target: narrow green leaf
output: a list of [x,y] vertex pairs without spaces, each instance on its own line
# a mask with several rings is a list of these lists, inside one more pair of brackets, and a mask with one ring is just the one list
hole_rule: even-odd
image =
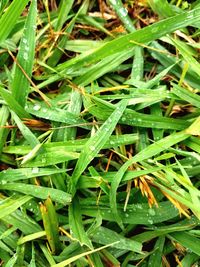
[[61,122],[68,124],[77,125],[78,127],[79,123],[81,128],[90,129],[90,127],[86,126],[87,122],[76,115],[68,111],[58,108],[53,107],[49,107],[45,104],[47,103],[38,102],[34,104],[30,103],[27,104],[26,110],[30,113],[38,117],[46,119],[51,119],[52,121]]
[[[32,74],[32,70],[34,58],[35,50],[35,32],[36,28],[37,6],[37,2],[36,0],[32,0],[27,18],[25,23],[23,36],[20,43],[19,47],[19,51],[17,57],[17,62],[20,66],[20,68],[17,64],[14,69],[13,78],[13,80],[11,86],[13,96],[18,103],[22,106],[24,107],[25,106],[27,95],[28,97],[30,83],[28,79],[31,78]],[[25,72],[28,77],[28,78],[24,75]]]
[[1,155],[2,151],[4,145],[6,141],[6,140],[9,130],[4,128],[1,128],[2,127],[6,126],[6,123],[9,117],[9,111],[7,107],[6,106],[2,106],[0,110],[0,140],[1,140],[0,145],[0,153]]
[[43,205],[42,203],[40,206],[40,208],[41,212],[43,221],[44,227],[46,233],[47,239],[49,243],[51,250],[52,254],[58,253],[61,249],[61,246],[59,238],[59,232],[57,216],[54,205],[53,204],[49,196]]
[[12,118],[13,118],[22,134],[27,141],[28,141],[32,148],[36,147],[35,146],[40,144],[40,142],[38,140],[28,127],[24,124],[23,123],[20,119],[15,113],[11,111]]
[[32,118],[30,114],[29,116],[29,113],[24,110],[24,108],[19,105],[19,104],[8,90],[6,90],[0,86],[0,93],[2,97],[5,101],[6,103],[12,111],[13,111],[21,118]]
[[152,266],[154,267],[158,267],[162,266],[162,261],[163,249],[165,241],[165,237],[160,237],[156,242],[155,246],[154,247],[154,251],[150,256],[148,263],[148,267]]
[[43,199],[47,199],[50,196],[52,200],[61,204],[66,205],[70,203],[71,201],[71,196],[67,193],[57,189],[44,187],[40,186],[30,185],[32,184],[16,183],[8,183],[6,184],[0,184],[0,189],[15,191],[25,194],[33,196],[37,198]]
[[[159,202],[159,207],[149,208],[148,204],[144,203],[128,204],[125,212],[124,209],[124,204],[122,205],[118,204],[118,213],[121,219],[124,224],[136,224],[134,225],[140,224],[149,226],[158,223],[167,221],[178,216],[180,212],[175,208],[173,204],[168,201],[166,202]],[[112,222],[116,222],[116,217],[112,214],[110,205],[99,205],[97,210],[97,203],[88,203],[88,201],[81,201],[81,208],[82,214],[96,218],[99,212],[103,220]]]
[[86,233],[83,226],[82,219],[81,211],[79,202],[77,198],[75,196],[72,201],[72,204],[70,204],[69,209],[69,221],[70,229],[72,233],[73,238],[74,238],[79,242],[81,246],[85,245],[91,249],[93,249],[93,246],[90,239],[89,238]]
[[197,94],[192,92],[177,85],[172,83],[173,89],[172,87],[172,92],[179,97],[187,102],[199,108],[200,108],[200,96]]
[[2,43],[8,36],[15,25],[19,17],[29,0],[25,0],[17,1],[19,0],[14,0],[6,11],[2,16],[0,19],[0,43]]
[[0,173],[0,183],[11,182],[21,180],[23,180],[36,177],[47,176],[56,174],[61,173],[65,173],[66,171],[66,169],[48,168],[40,168],[36,167],[34,168],[28,168],[12,169],[10,168],[1,172]]
[[117,124],[125,109],[127,104],[127,100],[122,100],[116,108],[115,110],[99,129],[94,136],[91,137],[86,143],[81,152],[71,178],[70,185],[70,192],[74,195],[76,191],[76,185],[80,176],[85,169],[91,161],[95,157],[103,147],[108,139],[111,135]]
[[118,214],[117,207],[117,202],[116,197],[117,189],[121,181],[124,174],[128,168],[130,166],[134,163],[145,160],[161,152],[175,144],[191,136],[184,131],[182,132],[178,132],[170,135],[152,144],[145,149],[140,152],[126,162],[120,169],[116,175],[115,179],[111,182],[110,199],[110,205],[113,213],[116,218],[116,220],[121,227],[123,227],[122,221]]
[[190,54],[188,50],[185,46],[181,45],[181,42],[179,40],[171,39],[175,46],[179,51],[183,57],[185,61],[189,63],[189,65],[193,70],[193,71],[197,73],[195,74],[199,76],[200,70],[200,65],[198,61]]
[[119,234],[116,233],[116,232],[104,227],[99,227],[92,235],[92,237],[91,237],[94,242],[99,243],[105,245],[119,241],[113,246],[115,247],[122,250],[124,249],[125,250],[133,251],[138,253],[142,253],[142,244],[138,242],[124,237]]
[[28,201],[33,197],[28,196],[24,196],[20,198],[11,198],[1,199],[0,202],[0,218],[2,218],[12,213],[13,212]]
[[36,232],[36,233],[25,236],[19,239],[17,243],[19,245],[23,244],[27,242],[34,241],[34,240],[45,236],[46,234],[46,232],[44,231],[39,231],[41,232]]
[[199,238],[195,237],[188,233],[184,231],[185,232],[176,232],[172,233],[169,235],[170,239],[174,240],[179,243],[183,246],[189,249],[195,253],[196,254],[200,256],[200,242]]
[[114,243],[110,244],[107,245],[93,250],[82,253],[64,261],[54,265],[51,267],[64,267],[77,260],[77,259],[81,259],[80,258],[91,254],[97,252],[113,245],[113,244]]
[[145,43],[152,41],[161,37],[176,30],[190,25],[194,22],[198,21],[200,14],[200,9],[196,9],[191,11],[182,13],[182,14],[160,21],[142,29],[126,35],[115,39],[115,40],[109,42],[93,52],[85,55],[82,55],[71,60],[58,66],[58,70],[62,70],[67,68],[69,66],[73,65],[73,71],[76,67],[80,67],[84,65],[89,64],[96,62],[105,57],[115,53],[130,49],[135,45],[131,43],[132,39],[134,42]]
[[[164,117],[145,114],[137,112],[133,110],[127,108],[119,121],[119,123],[128,125],[133,126],[153,128],[159,129],[167,129],[182,130],[191,124],[188,121],[179,119],[168,118]],[[85,103],[86,108],[88,108],[91,114],[92,114],[101,120],[105,120],[109,117],[115,106],[114,105],[96,97],[92,97],[92,101],[87,100]]]

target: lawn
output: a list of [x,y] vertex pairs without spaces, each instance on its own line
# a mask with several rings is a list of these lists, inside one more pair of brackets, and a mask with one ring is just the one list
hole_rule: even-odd
[[200,266],[200,165],[200,42],[200,1],[168,0],[59,0],[0,0],[0,267],[67,267],[196,267]]

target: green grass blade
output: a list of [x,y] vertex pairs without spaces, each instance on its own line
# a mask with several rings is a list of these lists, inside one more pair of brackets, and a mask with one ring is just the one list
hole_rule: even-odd
[[0,209],[0,217],[1,219],[15,211],[17,209],[31,199],[31,197],[29,196],[24,196],[20,198],[10,198],[4,199],[0,201],[1,202]]
[[[150,115],[142,113],[137,112],[133,110],[127,108],[119,121],[119,123],[132,126],[146,127],[149,128],[165,129],[182,130],[191,124],[189,122],[185,120],[169,118],[158,116]],[[110,115],[114,109],[115,106],[112,104],[102,100],[101,99],[96,97],[92,97],[92,101],[89,100],[91,99],[86,99],[85,103],[85,107],[89,109],[90,113],[97,117],[98,119],[102,120],[106,120]]]
[[59,9],[59,13],[56,26],[55,29],[57,31],[61,30],[62,27],[65,22],[68,15],[71,9],[74,2],[74,0],[62,0],[61,2],[60,0]]
[[[30,152],[27,156],[29,157],[27,157],[25,156],[22,161],[21,163],[23,166],[24,167],[44,167],[61,163],[79,158],[79,153],[68,151],[65,150],[61,155],[60,150],[56,151],[56,149],[54,154],[51,152],[45,152],[44,150],[44,153],[40,152],[37,156],[37,153],[35,153],[34,152],[32,156]],[[40,145],[39,144],[38,149],[40,149]],[[37,152],[39,150],[35,151]]]
[[16,60],[18,65],[15,66],[13,75],[13,79],[11,87],[12,89],[12,93],[15,99],[21,106],[25,106],[26,101],[29,91],[30,82],[27,78],[31,79],[32,74],[32,70],[34,58],[35,50],[35,31],[36,27],[37,7],[37,2],[38,1],[34,0],[31,3],[29,13],[26,20],[24,30],[23,36],[20,43],[19,47],[19,51]]
[[6,103],[12,111],[13,111],[21,118],[32,118],[30,114],[29,116],[29,113],[25,111],[23,107],[20,106],[20,105],[15,99],[11,93],[7,90],[6,90],[0,86],[0,93],[2,97],[5,101]]
[[199,76],[200,70],[200,65],[198,61],[193,57],[187,48],[188,47],[183,46],[179,40],[172,39],[172,41],[183,57],[185,61],[189,63],[189,65],[196,74],[197,75]]
[[163,249],[165,241],[165,238],[163,237],[159,237],[154,247],[154,251],[155,250],[151,255],[148,262],[148,267],[152,266],[157,267],[163,266],[162,265],[162,259]]
[[59,238],[59,232],[57,216],[54,205],[53,204],[50,198],[49,196],[43,205],[42,203],[40,206],[43,222],[44,228],[46,233],[47,239],[49,243],[51,250],[52,254],[56,254],[57,253],[61,250],[61,246]]
[[19,239],[18,244],[19,245],[23,244],[27,242],[32,241],[38,238],[44,237],[46,234],[46,232],[44,231],[39,231],[41,232],[36,232],[36,233],[25,236]]
[[[159,207],[157,208],[149,208],[149,205],[145,203],[139,203],[127,205],[126,211],[124,211],[124,204],[122,205],[118,204],[118,213],[124,225],[125,224],[140,224],[149,226],[162,222],[167,221],[178,216],[179,212],[170,202],[159,202]],[[92,203],[92,205],[88,200],[86,203],[82,201],[81,206],[82,214],[89,216],[96,217],[99,211],[102,218],[103,220],[111,222],[116,222],[116,217],[112,214],[110,205],[108,204],[107,206],[101,205],[103,206],[98,206],[98,210],[96,207],[96,203]]]
[[169,235],[170,239],[174,240],[179,243],[183,246],[189,249],[196,254],[200,256],[200,242],[199,238],[196,237],[188,233],[184,232],[174,232]]
[[183,100],[199,108],[200,108],[200,97],[199,95],[192,92],[179,86],[175,84],[171,84],[173,85],[172,92]]
[[[9,117],[9,111],[7,107],[6,106],[2,106],[0,110],[0,127],[2,127],[6,126],[6,123]],[[9,130],[4,128],[0,128],[0,141],[1,139],[0,146],[0,153],[1,155],[2,151],[4,145],[6,141],[7,136],[9,132]]]
[[154,40],[183,27],[190,25],[194,22],[198,21],[200,14],[200,9],[196,9],[189,12],[185,12],[182,14],[172,17],[149,26],[142,29],[126,35],[109,42],[93,52],[88,55],[82,55],[65,63],[61,64],[58,68],[58,70],[62,70],[67,67],[73,65],[73,69],[80,67],[87,64],[95,63],[101,59],[113,54],[127,50],[133,47],[134,45],[131,41],[142,43],[146,43]]
[[61,122],[71,125],[71,124],[75,125],[76,124],[80,124],[80,127],[88,129],[91,127],[83,125],[88,123],[87,122],[79,117],[79,116],[68,111],[58,108],[53,107],[49,107],[45,104],[47,103],[40,102],[38,102],[34,104],[30,103],[27,104],[26,110],[30,113],[38,117],[46,119],[51,119],[52,121]]
[[70,258],[64,261],[54,265],[51,267],[64,267],[77,260],[77,259],[81,259],[80,258],[91,254],[97,252],[113,245],[114,244],[108,244],[108,245],[95,249],[94,249],[90,251],[85,252],[78,255]]
[[121,219],[118,214],[117,207],[117,202],[116,197],[117,189],[121,181],[124,174],[128,168],[130,166],[134,163],[145,160],[157,154],[179,142],[182,141],[190,136],[190,135],[183,131],[184,132],[180,132],[172,134],[152,144],[145,149],[140,152],[126,162],[120,169],[116,175],[115,180],[113,180],[111,184],[110,197],[110,205],[113,213],[116,218],[116,220],[123,229],[123,225]]
[[13,118],[22,134],[27,141],[28,141],[32,148],[33,148],[37,145],[41,143],[38,140],[28,127],[24,124],[23,123],[20,119],[15,113],[11,111],[12,118]]
[[0,189],[15,191],[25,194],[33,196],[37,198],[43,199],[47,199],[50,196],[52,200],[59,203],[64,205],[68,205],[71,201],[71,196],[67,193],[57,189],[44,187],[40,186],[30,185],[32,184],[14,183],[8,183],[6,184],[0,184]]
[[99,243],[105,245],[116,242],[118,242],[113,246],[120,249],[123,249],[136,252],[138,253],[142,253],[142,244],[133,240],[126,238],[116,233],[116,232],[104,227],[99,227],[92,236],[91,239],[92,237],[93,242]]
[[27,0],[23,0],[19,1],[17,0],[13,0],[6,12],[1,16],[0,21],[0,43],[2,43],[8,36],[15,25],[20,15],[25,7],[29,1]]
[[80,244],[81,246],[85,245],[91,249],[93,249],[93,246],[84,229],[82,221],[82,218],[80,206],[78,199],[75,197],[74,199],[73,197],[72,203],[69,207],[69,223],[72,234],[72,237],[76,239]]
[[85,169],[91,161],[99,152],[103,147],[106,142],[111,135],[117,124],[125,109],[127,104],[127,100],[122,100],[111,115],[110,116],[104,123],[96,133],[93,137],[90,138],[83,148],[81,152],[71,178],[70,185],[70,192],[74,195],[76,191],[76,185],[80,176]]
[[10,182],[21,180],[23,180],[36,177],[47,176],[56,174],[61,173],[65,173],[66,171],[66,169],[48,168],[40,168],[37,167],[33,168],[28,168],[12,169],[8,169],[1,172],[0,173],[0,181],[1,183]]

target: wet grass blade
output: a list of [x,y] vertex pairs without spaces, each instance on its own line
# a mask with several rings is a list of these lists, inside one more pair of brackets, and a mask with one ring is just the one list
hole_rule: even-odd
[[10,109],[16,113],[20,118],[32,118],[32,117],[29,113],[25,111],[23,107],[17,102],[11,93],[7,90],[6,90],[0,86],[0,93],[2,97]]
[[12,90],[12,94],[17,102],[22,106],[24,107],[26,102],[27,96],[28,96],[30,83],[29,79],[31,79],[32,74],[32,70],[34,58],[35,50],[35,32],[36,28],[37,6],[37,1],[33,0],[31,3],[28,15],[25,24],[24,28],[24,32],[19,46],[19,51],[16,59],[17,63],[14,69],[12,85],[11,86]]
[[114,244],[109,244],[107,245],[102,247],[89,251],[82,253],[76,256],[70,258],[64,261],[54,265],[51,267],[62,267],[66,266],[75,261],[81,258],[82,257],[86,256],[99,251],[107,248],[113,245]]
[[60,190],[54,189],[55,188],[50,188],[39,186],[29,184],[17,183],[8,183],[6,184],[0,184],[0,189],[3,190],[8,190],[15,191],[42,199],[46,199],[50,196],[52,200],[61,204],[65,205],[70,203],[71,201],[71,196],[67,193]]
[[173,85],[172,92],[177,95],[181,99],[199,108],[200,108],[200,97],[199,95],[189,91],[189,90],[183,88],[175,84],[171,84]]
[[6,141],[6,140],[9,130],[4,128],[1,128],[2,127],[6,126],[6,123],[8,119],[9,115],[9,111],[7,107],[6,106],[2,106],[0,110],[0,140],[1,140],[0,145],[0,153],[1,155],[2,151],[4,145]]
[[169,238],[178,242],[182,245],[190,249],[191,251],[200,256],[200,242],[199,238],[196,237],[188,233],[184,232],[174,232],[176,233],[171,233],[169,236],[171,237]]
[[33,148],[37,145],[41,143],[38,140],[28,127],[26,127],[26,126],[15,113],[11,111],[12,118],[13,118],[21,132],[25,139],[28,141],[32,148]]
[[58,67],[60,71],[69,66],[73,65],[73,69],[78,66],[79,68],[85,64],[89,64],[94,63],[103,58],[112,54],[123,51],[123,50],[127,50],[133,47],[135,45],[130,41],[133,40],[134,42],[145,43],[150,42],[176,30],[188,26],[194,22],[198,21],[200,14],[200,9],[197,9],[190,11],[159,22],[134,32],[118,38],[104,45],[100,48],[93,52],[88,55],[82,55],[63,64]]
[[46,201],[42,204],[40,206],[44,227],[46,233],[47,239],[49,243],[52,255],[58,253],[61,249],[61,244],[59,238],[59,230],[58,225],[57,216],[54,205],[53,204],[50,198],[49,196]]
[[91,161],[99,152],[103,147],[106,142],[111,135],[117,124],[125,109],[127,104],[127,100],[122,100],[111,115],[110,116],[104,123],[96,133],[95,135],[88,140],[82,150],[79,157],[70,181],[70,187],[69,191],[74,195],[76,191],[76,185],[78,181],[80,176]]
[[24,196],[20,198],[10,198],[2,199],[1,197],[0,216],[1,219],[10,214],[27,202],[32,198],[29,196]]
[[184,140],[190,136],[190,135],[183,131],[184,132],[180,132],[172,134],[152,144],[145,149],[140,152],[126,162],[120,169],[116,175],[115,180],[113,180],[111,184],[110,197],[110,205],[113,213],[116,218],[116,220],[120,226],[120,227],[124,228],[123,227],[122,221],[118,214],[117,207],[117,201],[116,199],[117,189],[121,181],[124,174],[128,168],[130,166],[134,163],[145,160],[157,154],[179,142]]
[[[167,118],[163,116],[156,116],[137,112],[133,110],[127,108],[122,116],[119,121],[119,123],[132,126],[136,126],[150,128],[165,129],[182,130],[191,124],[186,120],[176,119],[171,118]],[[114,109],[114,105],[98,98],[96,97],[92,97],[92,101],[85,101],[85,105],[94,116],[101,120],[106,120],[110,115]]]
[[80,206],[78,199],[74,198],[72,201],[72,203],[69,207],[69,221],[70,229],[72,233],[72,237],[76,239],[80,244],[81,246],[85,245],[91,249],[93,249],[93,245],[92,245],[91,241],[87,235],[84,229],[83,223],[82,222],[82,218]]
[[28,0],[21,0],[23,1],[14,0],[12,3],[3,15],[1,16],[0,21],[0,43],[2,43],[8,36],[11,31],[15,25],[20,15],[28,2]]
[[[178,216],[179,213],[177,209],[169,202],[159,202],[159,207],[157,208],[149,208],[149,205],[145,203],[139,203],[133,204],[128,205],[126,211],[124,211],[124,205],[122,205],[118,204],[118,213],[123,224],[144,224],[149,226],[155,224],[162,222],[167,221]],[[88,202],[86,203],[81,203],[82,213],[83,214],[89,216],[95,217],[95,219],[97,215],[100,210],[100,216],[101,214],[103,220],[112,222],[116,222],[116,217],[112,214],[110,205],[104,206],[99,206],[99,210],[98,210],[96,209],[96,205],[97,204]]]
[[[107,228],[103,227],[99,227],[92,236],[92,237],[93,242],[96,242],[105,245],[112,243],[114,243],[116,244],[114,246],[115,247],[121,249],[133,251],[138,253],[142,253],[142,244],[133,240],[127,239],[121,236],[115,232]],[[116,243],[115,242],[118,242]]]

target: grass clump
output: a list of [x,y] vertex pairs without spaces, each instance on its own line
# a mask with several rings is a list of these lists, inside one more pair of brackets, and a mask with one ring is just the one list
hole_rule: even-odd
[[200,129],[200,91],[199,38],[200,1],[167,1],[163,0],[133,1],[110,0],[106,1],[75,1],[71,0],[53,1],[4,0],[0,4],[0,191],[0,265],[5,267],[16,266],[55,266],[59,267],[68,266],[140,266],[144,267],[177,266],[198,266],[200,255],[200,235],[199,231],[200,209],[199,175]]

